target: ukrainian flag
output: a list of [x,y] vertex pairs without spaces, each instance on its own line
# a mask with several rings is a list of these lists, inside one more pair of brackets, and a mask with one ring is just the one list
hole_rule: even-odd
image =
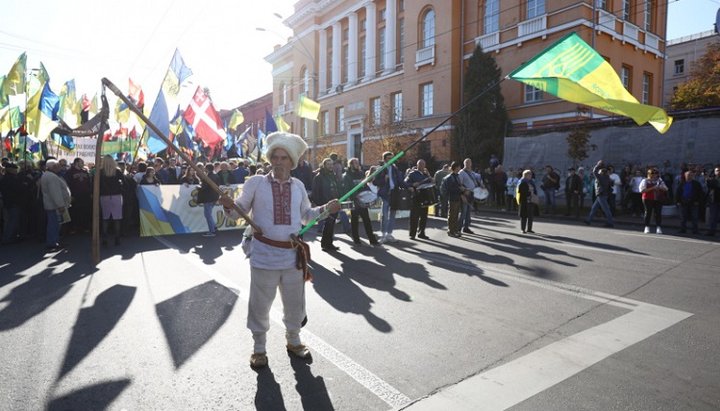
[[571,102],[582,104],[632,118],[639,126],[649,122],[659,133],[665,133],[672,123],[672,119],[662,108],[641,104],[626,90],[617,74],[610,64],[575,33],[573,32],[511,73],[509,77]]

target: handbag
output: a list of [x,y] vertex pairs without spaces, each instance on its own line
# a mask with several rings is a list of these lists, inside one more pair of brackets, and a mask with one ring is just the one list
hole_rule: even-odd
[[531,191],[530,199],[530,203],[532,203],[536,205],[540,205],[540,201],[539,197],[536,193],[532,192]]

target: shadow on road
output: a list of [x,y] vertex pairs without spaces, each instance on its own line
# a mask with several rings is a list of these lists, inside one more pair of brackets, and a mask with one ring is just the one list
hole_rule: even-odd
[[276,381],[269,365],[261,369],[257,370],[257,390],[254,403],[257,411],[282,411],[286,410],[280,384]]
[[126,311],[133,299],[137,288],[120,285],[115,285],[98,295],[93,306],[81,309],[78,315],[68,347],[58,380],[70,371],[97,346],[112,330]]
[[121,379],[123,380],[109,381],[97,384],[77,390],[58,398],[52,400],[48,405],[47,410],[52,411],[81,410],[102,410],[107,409],[110,405],[125,389],[132,381],[128,379]]
[[166,337],[176,369],[180,367],[216,333],[229,317],[238,298],[235,293],[215,281],[208,281],[185,291],[172,298],[156,304],[156,312]]
[[296,358],[288,354],[294,373],[296,381],[296,389],[301,398],[302,405],[304,410],[315,410],[320,411],[335,410],[328,393],[324,379],[320,376],[314,376],[309,363],[304,360]]

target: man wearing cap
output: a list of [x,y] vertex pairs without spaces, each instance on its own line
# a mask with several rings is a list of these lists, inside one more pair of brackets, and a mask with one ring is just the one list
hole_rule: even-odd
[[582,180],[575,172],[575,168],[571,167],[568,170],[568,176],[565,183],[566,209],[566,216],[573,214],[572,210],[575,209],[574,213],[576,218],[579,218],[580,209],[579,204],[582,193]]
[[286,328],[287,351],[295,356],[306,359],[311,357],[310,351],[300,340],[300,330],[305,314],[304,278],[302,269],[297,269],[297,254],[290,237],[298,233],[303,224],[318,216],[326,209],[331,213],[338,213],[341,204],[335,199],[322,206],[312,208],[303,183],[289,174],[297,166],[299,159],[307,148],[307,144],[297,135],[283,132],[276,132],[266,136],[267,154],[273,170],[265,175],[256,175],[246,180],[240,197],[234,201],[225,195],[219,199],[226,212],[232,218],[240,217],[231,208],[234,204],[251,216],[255,224],[261,229],[263,233],[254,233],[250,254],[251,280],[248,310],[247,327],[251,330],[254,341],[254,350],[249,362],[252,368],[260,368],[267,365],[266,344],[266,335],[270,325],[269,312],[279,286],[283,304],[283,322]]
[[593,168],[592,172],[595,177],[595,188],[596,198],[592,206],[589,214],[586,220],[584,221],[586,225],[590,225],[594,216],[600,207],[602,210],[606,217],[606,227],[612,227],[614,226],[612,213],[608,204],[608,197],[612,190],[613,182],[609,176],[604,162],[601,159]]

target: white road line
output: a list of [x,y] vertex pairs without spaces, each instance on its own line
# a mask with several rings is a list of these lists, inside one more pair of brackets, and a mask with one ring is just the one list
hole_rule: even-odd
[[635,232],[618,231],[614,233],[619,235],[639,237],[647,239],[658,240],[668,240],[675,241],[698,244],[720,246],[720,242],[680,237],[670,235],[660,234],[662,235],[652,234],[646,234]]
[[413,411],[434,410],[503,410],[513,406],[555,385],[612,355],[663,330],[692,315],[689,313],[648,304],[644,304],[629,313],[546,346],[501,366],[470,378],[437,393],[406,408]]
[[[312,349],[348,375],[393,408],[401,408],[410,404],[412,400],[376,375],[359,364],[305,328],[302,333],[304,339]],[[237,283],[196,259],[191,258],[187,255],[182,255],[185,259],[198,268],[205,274],[238,295],[241,299],[248,301],[240,294],[249,295],[248,291],[240,287]],[[277,325],[282,325],[282,314],[273,308],[271,312],[271,318]],[[153,237],[169,248],[180,249],[175,244],[165,238]]]

